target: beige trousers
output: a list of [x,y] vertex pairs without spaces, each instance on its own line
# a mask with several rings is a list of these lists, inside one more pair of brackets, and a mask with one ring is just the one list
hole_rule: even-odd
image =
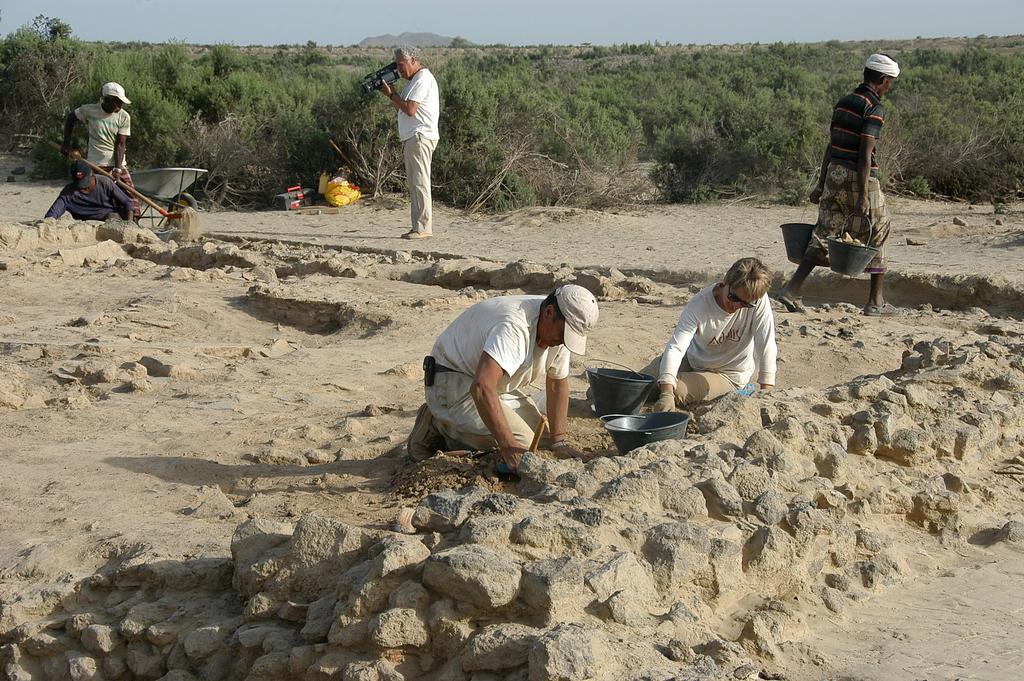
[[[710,371],[694,371],[684,356],[677,376],[677,383],[675,388],[676,402],[677,407],[688,407],[712,400],[738,389],[726,376]],[[640,371],[656,378],[659,376],[662,357],[659,355]]]
[[[434,385],[425,388],[426,402],[434,417],[434,424],[444,437],[448,450],[470,449],[475,450],[493,449],[498,445],[481,418],[470,393],[473,377],[457,372],[440,372],[435,374]],[[542,415],[533,400],[520,391],[500,395],[502,410],[516,440],[524,447],[529,447]]]
[[419,133],[403,142],[404,161],[411,202],[411,231],[430,234],[432,229],[431,166],[432,155],[438,141],[427,139]]

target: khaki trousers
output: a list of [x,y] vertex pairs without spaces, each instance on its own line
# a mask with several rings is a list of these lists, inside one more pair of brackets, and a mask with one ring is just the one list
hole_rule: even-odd
[[419,133],[403,142],[403,150],[406,174],[410,193],[411,209],[411,231],[430,234],[432,229],[431,166],[432,155],[438,141],[427,139]]
[[[677,383],[675,388],[676,404],[680,407],[688,407],[712,400],[738,389],[726,376],[710,371],[694,371],[684,356],[677,376]],[[640,372],[653,376],[657,379],[659,375],[662,356],[658,356]]]
[[[444,437],[448,451],[462,449],[483,450],[494,449],[498,444],[482,420],[470,393],[473,377],[457,372],[440,372],[435,374],[434,385],[425,388],[426,402],[434,417],[434,425]],[[529,447],[542,415],[533,400],[519,391],[500,395],[502,410],[516,440],[524,447]]]

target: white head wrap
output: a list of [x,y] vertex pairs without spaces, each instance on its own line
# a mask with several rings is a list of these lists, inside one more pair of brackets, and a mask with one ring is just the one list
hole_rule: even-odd
[[899,76],[900,70],[897,62],[885,55],[876,53],[871,55],[865,62],[865,68],[896,78]]

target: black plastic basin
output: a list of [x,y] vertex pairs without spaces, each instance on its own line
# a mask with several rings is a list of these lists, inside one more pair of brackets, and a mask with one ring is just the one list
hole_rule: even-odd
[[621,455],[632,450],[654,442],[672,439],[684,439],[690,418],[689,414],[682,412],[655,412],[647,415],[628,415],[615,418],[602,419],[605,428],[613,439]]

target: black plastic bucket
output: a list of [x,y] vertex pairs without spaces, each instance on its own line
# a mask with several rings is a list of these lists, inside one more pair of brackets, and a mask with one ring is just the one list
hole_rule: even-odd
[[800,264],[807,249],[810,242],[815,225],[803,223],[787,223],[781,225],[786,252],[788,260],[795,264]]
[[863,273],[865,268],[878,253],[879,249],[873,247],[848,243],[834,237],[828,238],[829,264],[832,271],[848,276],[857,276]]
[[602,367],[602,368],[586,368],[592,402],[596,413],[599,417],[611,414],[622,414],[627,415],[636,414],[645,402],[648,395],[655,385],[655,378],[649,375],[637,372]]
[[605,420],[604,426],[613,439],[620,454],[625,454],[632,450],[654,442],[672,439],[684,439],[691,416],[684,412],[655,412],[647,415],[631,415]]

